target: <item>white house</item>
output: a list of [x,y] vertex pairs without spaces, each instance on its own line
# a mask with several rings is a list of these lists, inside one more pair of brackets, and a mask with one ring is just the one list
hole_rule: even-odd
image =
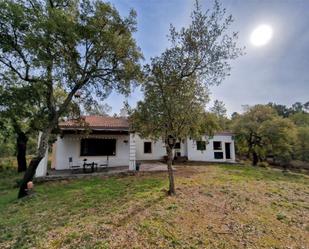
[[[163,141],[155,141],[140,138],[137,134],[129,131],[129,124],[127,119],[102,116],[85,116],[83,122],[70,120],[59,124],[61,132],[53,146],[52,155],[52,163],[51,167],[57,170],[69,169],[73,165],[83,165],[84,162],[91,163],[93,162],[99,165],[107,165],[108,167],[121,166],[129,166],[129,170],[135,170],[136,161],[158,160],[162,160],[166,154],[166,150]],[[233,134],[228,132],[216,133],[213,137],[204,136],[199,142],[188,138],[176,144],[174,151],[174,157],[186,157],[191,161],[230,162],[235,162],[235,149],[234,145]],[[37,171],[37,176],[45,175],[47,171],[42,169],[46,168],[46,161],[43,160]]]

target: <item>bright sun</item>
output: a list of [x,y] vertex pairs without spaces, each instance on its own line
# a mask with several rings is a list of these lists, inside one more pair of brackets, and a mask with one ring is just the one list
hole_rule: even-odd
[[271,40],[273,32],[272,27],[268,25],[261,25],[256,28],[256,30],[255,28],[251,34],[250,40],[253,45],[258,46],[262,46],[266,44]]

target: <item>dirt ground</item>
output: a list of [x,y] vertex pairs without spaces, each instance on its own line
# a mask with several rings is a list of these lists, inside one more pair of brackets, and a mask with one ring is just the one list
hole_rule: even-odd
[[176,172],[177,184],[177,196],[161,198],[149,207],[142,208],[128,219],[118,228],[113,231],[108,241],[111,248],[118,248],[125,245],[129,248],[305,248],[309,248],[309,197],[308,178],[304,185],[290,181],[284,177],[280,171],[270,172],[270,178],[263,179],[265,172],[260,176],[250,175],[246,178],[246,173],[238,169],[224,171],[214,167],[178,167]]

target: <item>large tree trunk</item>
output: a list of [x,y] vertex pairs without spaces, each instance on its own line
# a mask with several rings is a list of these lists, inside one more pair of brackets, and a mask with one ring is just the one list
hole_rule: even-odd
[[27,196],[28,193],[27,188],[27,182],[32,181],[34,176],[36,172],[36,170],[40,162],[44,157],[46,152],[46,150],[48,147],[48,141],[51,130],[52,129],[48,129],[44,131],[43,132],[40,138],[40,141],[36,156],[32,159],[27,170],[26,171],[22,181],[18,195],[18,199]]
[[168,146],[170,145],[166,145],[167,151],[167,164],[169,180],[169,189],[168,194],[170,195],[174,195],[176,193],[175,190],[174,178],[172,164],[173,156],[172,149]]
[[254,151],[253,150],[252,157],[252,162],[253,166],[256,166],[259,160],[258,157],[257,153]]
[[26,153],[27,143],[28,139],[25,133],[21,131],[17,134],[17,138],[16,142],[17,146],[17,156],[18,168],[18,172],[23,172],[27,170]]

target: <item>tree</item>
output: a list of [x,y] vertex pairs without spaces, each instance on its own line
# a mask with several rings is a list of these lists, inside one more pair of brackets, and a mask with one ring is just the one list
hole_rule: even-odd
[[28,140],[30,135],[34,135],[38,129],[41,117],[40,113],[37,112],[40,99],[39,93],[27,86],[21,88],[19,84],[8,82],[3,81],[2,86],[0,92],[0,118],[7,121],[2,124],[2,132],[12,131],[16,138],[16,149],[18,168],[17,167],[18,172],[26,171],[27,167],[26,157],[27,147]]
[[222,102],[224,101],[215,100],[214,103],[213,107],[211,108],[211,112],[212,112],[219,117],[226,117],[226,115],[227,111],[224,103]]
[[295,125],[300,126],[309,126],[309,113],[300,112],[296,113],[292,115],[291,114],[289,118],[293,121]]
[[295,145],[294,151],[296,159],[298,159],[304,161],[309,161],[309,126],[299,126],[301,127],[297,127],[297,139]]
[[269,103],[268,105],[275,109],[277,111],[278,115],[284,117],[284,118],[289,117],[297,113],[304,113],[308,112],[309,102],[307,102],[303,104],[300,102],[296,102],[290,107],[288,107],[284,105],[273,103]]
[[302,112],[304,111],[304,107],[302,103],[300,102],[295,102],[292,106],[291,108],[293,112],[293,113]]
[[195,7],[191,15],[192,22],[187,28],[183,28],[178,31],[171,24],[169,39],[171,46],[167,49],[159,56],[152,58],[150,64],[145,66],[145,78],[143,86],[144,100],[139,102],[130,117],[133,128],[136,131],[143,137],[147,137],[155,140],[162,139],[166,147],[169,182],[169,194],[175,194],[175,189],[172,165],[173,150],[176,142],[189,137],[194,138],[198,138],[208,132],[211,126],[207,126],[205,110],[205,106],[208,101],[208,86],[219,84],[227,76],[230,69],[229,60],[234,59],[240,54],[241,50],[236,47],[237,33],[228,34],[228,28],[232,21],[232,16],[225,16],[225,11],[218,2],[215,2],[214,7],[211,13],[209,11],[203,12],[197,1]]
[[274,160],[284,166],[288,164],[292,158],[293,152],[293,146],[295,145],[296,137],[296,127],[289,119],[276,116],[264,122],[263,122],[260,128],[260,132],[262,137],[262,142],[264,145],[264,150],[266,155],[270,154],[273,156]]
[[[66,112],[75,94],[81,90],[90,99],[95,92],[97,97],[103,99],[114,89],[121,93],[128,94],[132,81],[139,79],[140,73],[139,61],[141,57],[141,53],[131,33],[136,30],[135,12],[131,11],[129,17],[122,19],[117,10],[111,5],[98,0],[94,1],[87,0],[81,1],[55,0],[44,1],[38,0],[31,1],[15,0],[9,0],[0,3],[0,59],[1,69],[0,74],[1,78],[16,77],[25,85],[41,88],[42,96],[44,103],[42,112],[46,114],[46,118],[42,124],[42,134],[36,154],[31,161],[22,181],[18,197],[26,196],[27,182],[31,181],[39,163],[44,156],[47,148],[50,135],[57,126],[59,118]],[[54,91],[57,86],[65,90],[66,96],[63,102],[57,105]]]
[[[1,117],[0,120],[0,157],[2,157],[13,156],[15,151],[15,147],[13,143],[11,142],[14,138],[13,133],[14,135],[14,132],[9,122],[6,118]],[[1,162],[0,164],[1,166]]]
[[280,117],[273,108],[268,105],[256,105],[251,107],[244,113],[237,117],[234,122],[234,130],[236,134],[238,152],[247,154],[247,156],[252,158],[252,164],[256,166],[259,161],[263,161],[267,155],[273,155],[275,159],[276,159],[283,163],[290,159],[292,151],[292,146],[295,140],[295,127],[292,122],[288,119]]
[[119,117],[122,117],[127,118],[129,114],[130,110],[130,107],[127,101],[125,101],[123,103],[123,107],[120,109],[119,113]]
[[112,107],[105,103],[98,103],[96,100],[95,102],[91,101],[89,102],[87,102],[84,106],[85,114],[90,115],[95,115],[108,116],[108,113],[110,113],[112,109]]
[[309,161],[309,113],[305,112],[299,112],[290,116],[289,118],[297,127],[297,139],[294,148],[294,153],[295,159],[298,159],[304,161]]
[[224,101],[215,100],[214,103],[213,107],[210,108],[210,111],[215,114],[215,115],[218,120],[218,125],[219,123],[220,130],[225,130],[228,128],[230,121],[227,117],[227,111],[224,103],[222,102]]
[[273,103],[269,103],[268,105],[276,110],[279,116],[281,116],[285,118],[289,116],[291,113],[291,109],[284,105]]
[[238,118],[240,114],[236,112],[233,112],[231,115],[231,120],[237,119]]
[[307,102],[303,104],[303,107],[308,114],[309,110],[309,101],[307,101]]

